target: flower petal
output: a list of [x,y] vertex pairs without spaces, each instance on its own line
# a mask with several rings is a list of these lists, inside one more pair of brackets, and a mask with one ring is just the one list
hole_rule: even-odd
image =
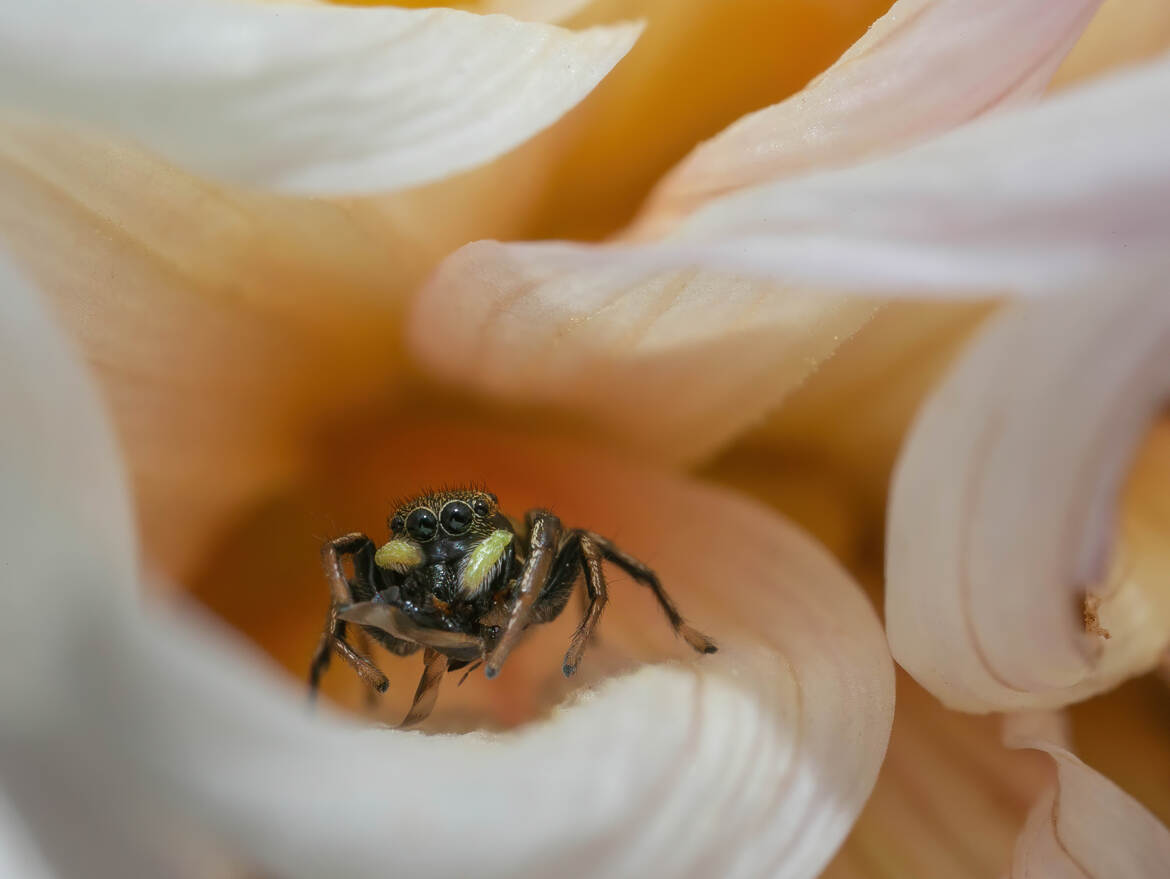
[[97,9],[82,0],[48,0],[35,4],[7,3],[0,10],[0,107],[94,124],[135,139],[181,165],[212,176],[305,193],[367,192],[421,184],[487,161],[521,143],[579,102],[632,46],[639,26],[623,25],[575,33],[498,16],[477,16],[453,10],[356,9],[317,4],[238,3],[219,0],[110,0]]
[[995,107],[1039,95],[1067,51],[1100,4],[1100,0],[1078,0],[1054,5],[1044,0],[985,2],[966,0],[899,0],[831,67],[791,99],[744,117],[696,150],[677,166],[652,195],[635,229],[640,238],[662,232],[711,199],[757,184],[807,171],[841,165],[907,145],[951,128]]
[[306,435],[339,410],[358,408],[392,389],[402,362],[400,308],[409,284],[425,272],[442,242],[418,229],[410,236],[362,206],[232,191],[184,174],[148,156],[95,139],[48,129],[0,129],[0,233],[21,265],[46,293],[98,373],[133,474],[144,536],[151,563],[174,575],[189,572],[215,530],[225,528],[234,512],[295,473],[305,457]]
[[520,20],[554,23],[561,23],[578,14],[596,0],[480,0],[471,11],[481,14],[504,14]]
[[[709,488],[564,445],[527,445],[523,436],[470,433],[442,424],[433,433],[404,431],[393,439],[412,453],[376,457],[399,479],[419,479],[441,467],[454,478],[469,472],[512,477],[499,490],[508,507],[537,493],[568,515],[598,525],[653,561],[688,612],[722,639],[722,653],[688,665],[653,665],[611,681],[545,720],[510,735],[449,737],[357,728],[330,716],[307,714],[302,701],[227,634],[152,607],[92,607],[80,619],[69,606],[79,595],[105,596],[94,580],[108,575],[96,557],[86,574],[55,583],[64,607],[54,623],[75,636],[54,645],[63,665],[49,686],[72,711],[71,722],[44,734],[7,737],[4,753],[28,765],[53,765],[35,793],[43,799],[101,782],[102,811],[117,817],[147,793],[162,817],[176,810],[281,876],[385,875],[389,840],[396,869],[412,875],[538,876],[555,869],[582,876],[619,874],[816,876],[847,831],[876,777],[892,718],[893,676],[878,618],[853,582],[820,547],[761,507]],[[632,594],[614,589],[614,604],[629,608],[603,636],[626,650],[627,662],[677,652],[655,607],[656,627],[645,625]],[[23,716],[40,691],[5,701],[5,719]],[[46,567],[41,557],[24,585],[42,601]],[[461,844],[437,847],[425,829],[438,826]],[[109,848],[91,852],[90,871],[101,874]],[[32,469],[24,475],[33,489],[50,475]],[[525,668],[518,650],[502,679]],[[87,436],[92,424],[75,417],[74,435]],[[75,821],[56,830],[83,836]]]
[[628,222],[657,181],[695,146],[745,114],[788,97],[829,65],[889,6],[891,0],[835,0],[831,3],[790,0],[597,0],[571,20],[575,28],[634,17],[647,20],[647,29],[628,58],[565,121],[574,139],[549,188],[541,214],[525,237],[599,239]]
[[[1108,688],[1127,677],[1152,668],[1170,640],[1170,595],[1163,491],[1170,459],[1170,429],[1161,424],[1151,433],[1124,490],[1127,465],[1170,390],[1170,308],[1160,278],[1115,285],[1109,294],[1034,302],[1006,311],[984,332],[922,410],[896,468],[889,509],[886,609],[887,630],[895,657],[923,685],[950,706],[973,711],[1012,710],[1063,705]],[[1121,534],[1116,546],[1113,531],[1118,519]]]
[[1046,752],[1056,765],[1057,781],[1051,790],[1035,804],[1017,843],[1009,876],[1013,879],[1035,876],[1075,879],[1110,879],[1123,876],[1129,879],[1156,879],[1165,875],[1170,859],[1170,831],[1143,807],[1106,778],[1087,766],[1066,749],[1042,740],[1024,740],[1016,743],[1016,747],[1031,747]]
[[900,295],[984,297],[1003,292],[1050,292],[1160,261],[1165,233],[1170,227],[1170,174],[1163,159],[1170,146],[1170,118],[1161,111],[1170,92],[1170,60],[1160,62],[1054,96],[1037,107],[998,113],[893,156],[845,168],[752,187],[708,203],[656,244],[603,246],[529,243],[508,245],[510,258],[534,272],[573,272],[601,266],[634,279],[656,272],[692,266],[804,285],[821,290]]
[[1107,71],[1153,59],[1170,49],[1170,7],[1161,0],[1105,0],[1100,9],[1052,79],[1054,87],[1063,87],[1070,83],[1101,75]]
[[1002,746],[999,718],[965,715],[947,710],[903,673],[897,679],[897,710],[888,753],[872,796],[846,843],[821,879],[873,879],[877,877],[946,877],[950,879],[987,879],[1001,874],[1032,803],[1052,784],[1049,761],[1030,751],[1015,751]]
[[[825,291],[981,295],[1052,286],[1155,256],[1170,225],[1170,178],[1160,157],[1170,144],[1170,123],[1157,110],[1170,83],[1170,65],[1024,113],[1002,114],[897,156],[842,170],[760,185],[710,203],[658,243],[589,245],[476,243],[449,257],[416,301],[410,329],[411,347],[426,368],[510,402],[559,408],[627,441],[677,460],[699,459],[771,410],[874,314],[868,304],[825,295]],[[477,369],[469,373],[449,351],[476,351]]]
[[[0,526],[4,575],[0,596],[0,642],[5,652],[0,667],[0,700],[5,706],[0,734],[2,740],[59,723],[68,705],[58,681],[71,673],[69,661],[58,648],[60,639],[71,637],[76,626],[64,621],[71,616],[81,620],[99,606],[126,606],[137,573],[131,511],[112,437],[87,376],[48,319],[29,284],[15,272],[5,256],[0,256],[0,408],[5,424],[0,433]],[[75,583],[87,585],[77,596]]]

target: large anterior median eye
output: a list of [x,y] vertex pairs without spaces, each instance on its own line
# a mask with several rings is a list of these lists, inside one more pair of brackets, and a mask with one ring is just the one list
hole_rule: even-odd
[[469,528],[473,518],[472,510],[467,504],[461,501],[453,501],[446,504],[441,511],[441,519],[443,527],[449,534],[456,535],[461,534]]
[[423,541],[431,539],[437,531],[438,522],[433,512],[425,508],[420,508],[413,511],[408,518],[406,525],[408,533],[416,540]]

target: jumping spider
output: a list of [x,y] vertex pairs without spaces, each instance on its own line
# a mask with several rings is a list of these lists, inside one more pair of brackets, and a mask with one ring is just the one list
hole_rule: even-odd
[[[685,622],[652,570],[597,533],[580,529],[564,530],[558,518],[543,508],[528,511],[522,528],[499,512],[496,495],[474,488],[427,493],[400,503],[388,520],[392,538],[379,548],[364,534],[354,533],[326,542],[321,555],[333,598],[329,617],[309,670],[310,694],[315,696],[321,676],[336,650],[378,694],[389,688],[387,676],[346,640],[346,623],[352,623],[396,655],[409,655],[424,647],[424,670],[403,727],[416,724],[429,715],[446,671],[485,664],[486,677],[493,678],[528,626],[557,619],[582,573],[588,602],[583,619],[571,638],[562,668],[565,677],[573,675],[608,599],[602,563],[609,560],[652,591],[674,629],[696,652],[714,653],[715,643]],[[347,577],[341,562],[346,555],[352,558],[353,577]]]

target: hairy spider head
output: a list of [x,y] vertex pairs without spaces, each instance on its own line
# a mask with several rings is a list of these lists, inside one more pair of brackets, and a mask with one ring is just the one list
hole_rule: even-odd
[[499,512],[497,496],[481,488],[457,488],[429,492],[398,502],[388,520],[392,538],[378,550],[374,560],[379,567],[404,573],[413,569],[433,565],[458,565],[461,592],[476,593],[496,570],[514,536],[513,528],[508,518]]

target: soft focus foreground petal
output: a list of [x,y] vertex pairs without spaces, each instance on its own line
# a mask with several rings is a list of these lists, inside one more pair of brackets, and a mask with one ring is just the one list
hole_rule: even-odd
[[80,0],[48,0],[34,4],[7,3],[0,7],[0,107],[96,125],[132,138],[185,167],[213,176],[296,192],[369,192],[421,184],[492,159],[543,129],[583,98],[630,48],[640,28],[627,25],[576,33],[499,16],[477,16],[455,10],[349,9],[326,5],[223,2],[219,0],[112,0],[98,7]]
[[1054,4],[1044,0],[900,0],[838,61],[803,90],[778,105],[750,114],[695,150],[662,182],[643,210],[634,234],[643,239],[663,232],[709,200],[746,187],[805,171],[841,165],[912,143],[965,122],[997,106],[1038,95],[1101,1],[1083,0]]
[[71,670],[56,645],[76,630],[75,612],[83,616],[96,606],[130,598],[126,591],[136,578],[136,550],[129,499],[111,432],[103,419],[94,390],[72,352],[66,348],[28,283],[15,272],[5,255],[0,255],[0,537],[3,541],[3,580],[0,595],[0,640],[5,658],[0,664],[0,700],[5,732],[36,724],[59,709],[57,682]]
[[[384,876],[391,852],[395,870],[409,875],[574,876],[816,876],[839,844],[870,790],[885,749],[893,707],[893,672],[876,616],[854,583],[819,546],[763,508],[719,491],[563,445],[526,445],[523,436],[468,433],[448,425],[395,438],[412,454],[377,455],[384,472],[365,470],[368,484],[426,478],[439,469],[456,479],[468,473],[486,474],[510,510],[537,495],[572,521],[596,525],[654,563],[690,617],[720,639],[721,653],[700,660],[640,667],[640,660],[685,655],[643,590],[615,576],[602,646],[626,657],[622,674],[516,733],[437,737],[367,728],[306,712],[301,692],[291,692],[233,639],[156,609],[91,619],[91,629],[62,650],[87,660],[57,682],[78,714],[78,722],[36,742],[65,774],[88,778],[95,762],[121,783],[108,789],[105,809],[117,813],[126,791],[149,791],[163,805],[214,829],[236,849],[281,876]],[[510,685],[532,700],[539,642],[520,647],[498,680],[469,680],[506,701]],[[596,681],[606,666],[604,649],[595,663],[588,653],[580,671]],[[289,584],[270,578],[252,585],[288,594]],[[305,570],[316,570],[312,541],[305,540]],[[408,689],[399,663],[392,668],[396,689]],[[439,706],[461,696],[449,682]],[[298,555],[300,541],[284,541],[285,555]],[[559,662],[541,667],[558,677]]]
[[1158,879],[1165,876],[1170,859],[1170,831],[1143,807],[1106,778],[1086,765],[1068,750],[1041,739],[1016,741],[1015,747],[1031,747],[1046,752],[1056,764],[1057,782],[1034,806],[1017,843],[1009,875],[1013,879],[1037,876],[1066,879]]
[[25,879],[49,879],[55,875],[43,858],[36,843],[30,837],[27,829],[15,807],[4,794],[2,786],[0,786],[0,875]]
[[974,711],[1015,710],[1068,704],[1153,667],[1170,639],[1170,590],[1167,586],[1169,516],[1163,491],[1170,459],[1170,425],[1160,424],[1150,433],[1125,486],[1127,469],[1170,388],[1170,310],[1161,278],[1117,284],[1107,294],[1032,302],[1003,312],[977,340],[922,410],[896,468],[889,508],[886,603],[887,629],[895,658],[948,706]]

